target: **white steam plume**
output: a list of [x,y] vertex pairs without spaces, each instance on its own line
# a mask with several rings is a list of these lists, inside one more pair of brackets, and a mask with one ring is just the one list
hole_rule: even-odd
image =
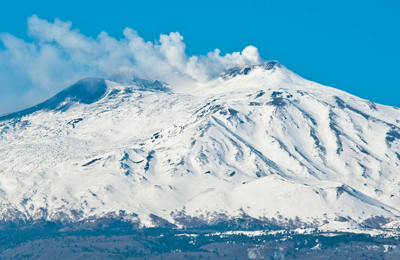
[[4,45],[0,50],[0,114],[32,105],[52,95],[81,78],[87,76],[101,76],[105,77],[117,74],[131,73],[139,77],[164,81],[168,83],[172,83],[183,79],[204,82],[226,70],[237,67],[261,64],[262,60],[256,47],[248,46],[241,52],[236,52],[222,56],[218,48],[206,55],[194,56],[188,56],[185,51],[186,47],[182,36],[177,32],[173,32],[168,35],[161,34],[159,41],[154,42],[146,41],[133,29],[127,28],[123,31],[124,38],[117,40],[103,31],[95,38],[88,37],[82,34],[76,29],[71,29],[72,23],[60,21],[57,17],[53,24],[34,15],[28,18],[28,35],[32,38],[32,42],[27,42],[7,33],[0,33],[0,42]]

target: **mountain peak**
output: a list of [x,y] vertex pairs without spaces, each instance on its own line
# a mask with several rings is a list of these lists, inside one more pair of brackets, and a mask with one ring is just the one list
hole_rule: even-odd
[[266,71],[267,70],[272,70],[277,68],[281,68],[283,65],[276,61],[268,61],[264,63],[259,65],[257,65],[247,66],[243,68],[235,68],[228,70],[220,75],[220,79],[221,78],[225,80],[233,78],[239,75],[247,75],[253,70],[256,68],[260,68]]
[[63,90],[51,98],[39,104],[21,111],[1,116],[0,117],[0,121],[6,120],[14,118],[19,118],[26,115],[42,110],[64,110],[68,108],[71,104],[71,102],[77,102],[85,104],[89,104],[94,102],[98,100],[103,96],[104,96],[107,90],[107,86],[104,79],[100,78],[92,77],[87,77],[79,81]]

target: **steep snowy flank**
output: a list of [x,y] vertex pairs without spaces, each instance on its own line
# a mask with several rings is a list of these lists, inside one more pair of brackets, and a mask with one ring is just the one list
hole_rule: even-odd
[[276,225],[291,227],[322,226],[326,228],[370,226],[377,222],[382,225],[396,219],[400,210],[400,178],[399,173],[400,151],[400,111],[396,108],[380,105],[361,99],[339,90],[317,84],[303,79],[277,62],[269,62],[262,65],[228,71],[206,84],[188,86],[190,93],[178,93],[159,82],[134,79],[111,78],[107,80],[91,78],[84,79],[45,102],[27,110],[0,117],[0,199],[2,220],[56,220],[75,221],[106,216],[119,216],[149,226],[171,223],[180,226],[211,224],[238,218],[250,218]]

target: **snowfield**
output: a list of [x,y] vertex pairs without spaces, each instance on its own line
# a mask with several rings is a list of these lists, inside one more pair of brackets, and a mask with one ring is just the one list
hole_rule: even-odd
[[227,219],[248,218],[292,228],[320,227],[326,230],[373,227],[398,228],[400,205],[400,109],[370,102],[336,89],[305,80],[277,62],[268,62],[262,65],[228,71],[208,83],[188,85],[186,93],[172,91],[173,87],[158,82],[138,79],[129,82],[113,79],[86,78],[51,99],[30,109],[0,117],[0,219],[4,221],[28,220],[75,221],[109,216],[122,218],[146,226],[158,226],[170,223],[180,227],[205,224],[211,225]]

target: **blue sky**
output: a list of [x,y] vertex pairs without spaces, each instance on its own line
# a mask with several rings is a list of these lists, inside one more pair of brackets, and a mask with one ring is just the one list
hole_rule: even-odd
[[[278,60],[293,71],[306,78],[322,84],[341,89],[366,99],[383,104],[400,107],[400,85],[398,81],[400,53],[400,1],[374,1],[370,0],[304,1],[289,0],[209,1],[137,1],[72,0],[68,1],[4,1],[0,10],[0,32],[4,32],[30,43],[35,40],[27,34],[27,18],[35,15],[52,23],[57,16],[63,22],[72,21],[72,29],[79,28],[80,34],[95,38],[103,30],[110,36],[119,39],[124,37],[123,32],[126,27],[136,30],[140,36],[147,41],[151,41],[171,32],[178,32],[183,36],[187,55],[205,55],[217,48],[221,50],[221,55],[239,51],[250,45],[257,47],[262,58],[266,60]],[[0,65],[0,77],[7,78],[0,83],[0,113],[20,109],[49,97],[64,87],[62,82],[34,80],[37,72],[27,71],[16,71],[15,64],[2,61]],[[9,48],[0,43],[0,51]],[[42,83],[53,87],[41,87]],[[28,77],[22,73],[35,74]],[[3,52],[3,60],[8,57]],[[53,73],[53,78],[61,73]],[[62,74],[64,78],[72,74]]]

